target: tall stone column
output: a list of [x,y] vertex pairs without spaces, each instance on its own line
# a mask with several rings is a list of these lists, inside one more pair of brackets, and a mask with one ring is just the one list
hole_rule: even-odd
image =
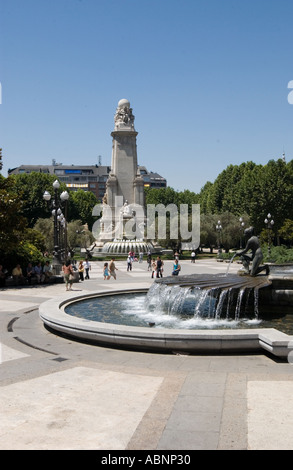
[[[133,223],[136,238],[143,239],[144,235],[145,214],[144,209],[144,181],[138,170],[137,159],[137,149],[136,138],[138,134],[134,127],[134,116],[128,100],[122,99],[118,104],[115,115],[114,120],[115,125],[112,134],[112,157],[111,170],[106,187],[106,192],[104,198],[105,209],[101,221],[103,224],[100,239],[102,241],[105,234],[113,234],[113,239],[130,238],[132,224]],[[130,232],[126,233],[124,226],[130,227]]]
[[111,134],[112,138],[112,157],[111,172],[107,183],[106,194],[107,204],[114,210],[117,199],[123,206],[126,202],[130,205],[136,204],[144,206],[144,184],[143,179],[139,173],[137,162],[137,147],[136,138],[138,134],[134,127],[134,116],[128,100],[122,98],[118,104],[115,115],[114,120],[115,125],[114,130]]

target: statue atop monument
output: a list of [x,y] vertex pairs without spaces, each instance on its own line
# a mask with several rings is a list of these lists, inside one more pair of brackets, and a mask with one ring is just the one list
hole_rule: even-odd
[[123,99],[119,101],[116,111],[114,119],[115,125],[115,130],[117,130],[123,128],[129,128],[134,130],[134,116],[132,110],[132,108],[130,108],[130,103],[127,99]]

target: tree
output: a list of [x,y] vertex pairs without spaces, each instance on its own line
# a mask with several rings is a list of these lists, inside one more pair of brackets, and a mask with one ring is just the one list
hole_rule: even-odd
[[52,217],[50,218],[39,218],[34,226],[34,230],[40,233],[44,238],[44,251],[46,251],[49,253],[53,253],[54,249],[54,228],[53,219]]
[[285,219],[283,226],[279,229],[279,234],[281,238],[282,238],[292,246],[293,244],[293,220],[289,219]]
[[17,248],[19,242],[27,225],[27,219],[22,215],[23,209],[23,203],[14,188],[13,180],[9,179],[1,178],[0,183],[0,256],[2,260],[9,252]]
[[94,207],[97,203],[97,200],[94,194],[90,191],[86,192],[80,189],[78,191],[70,193],[69,205],[68,212],[68,220],[70,221],[77,220],[81,220],[82,224],[88,224],[88,227],[91,229],[94,222],[97,219],[91,215]]
[[[48,191],[53,197],[54,191],[52,186],[57,177],[53,175],[43,173],[33,172],[29,174],[21,174],[8,176],[10,177],[7,178],[12,180],[18,197],[22,199],[22,215],[27,218],[29,227],[33,227],[39,218],[46,218],[51,216],[51,208],[43,198],[44,191]],[[58,191],[59,194],[66,189],[66,185],[62,183]]]
[[87,248],[94,242],[94,238],[91,232],[87,229],[85,225],[83,225],[81,220],[76,220],[69,223],[67,228],[68,240],[68,246],[70,251],[74,250],[76,247]]
[[6,269],[10,270],[18,263],[25,267],[28,262],[39,262],[42,258],[42,254],[39,248],[41,247],[44,240],[34,231],[27,227],[27,220],[23,215],[23,202],[15,188],[13,179],[9,178],[0,178],[0,255],[1,263]]

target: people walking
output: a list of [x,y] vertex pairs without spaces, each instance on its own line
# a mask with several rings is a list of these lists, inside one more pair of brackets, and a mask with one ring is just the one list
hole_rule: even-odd
[[148,252],[147,257],[148,271],[151,271],[152,269],[152,263],[151,252]]
[[132,271],[132,259],[130,255],[128,255],[127,262],[127,271]]
[[193,250],[191,254],[191,263],[195,263],[195,259],[196,255],[195,251]]
[[115,278],[114,279],[116,280],[116,270],[118,270],[118,268],[116,268],[115,264],[115,260],[113,257],[110,262],[109,267],[110,276]]
[[78,267],[79,279],[82,281],[84,281],[84,271],[85,269],[84,264],[82,260],[80,260],[79,263]]
[[160,257],[160,256],[157,257],[156,266],[156,276],[157,278],[162,277],[163,277],[163,266],[164,264]]
[[63,266],[62,271],[63,269],[65,283],[66,285],[66,290],[71,290],[72,288],[73,281],[74,277],[74,274],[72,266],[70,261],[68,260]]
[[104,280],[108,279],[107,280],[111,279],[110,278],[109,270],[108,266],[108,263],[106,262],[105,261],[103,270]]
[[157,267],[155,259],[152,259],[151,263],[152,275],[151,277],[154,278],[156,273]]
[[85,271],[85,279],[90,279],[89,274],[90,269],[91,271],[91,265],[89,261],[87,260],[89,259],[85,259],[85,262],[84,260],[83,264]]

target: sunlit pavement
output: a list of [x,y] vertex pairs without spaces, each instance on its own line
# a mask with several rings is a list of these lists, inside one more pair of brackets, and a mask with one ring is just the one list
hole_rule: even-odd
[[[210,355],[160,354],[113,349],[85,344],[48,332],[38,317],[39,304],[66,291],[63,284],[0,289],[0,339],[1,343],[0,356],[0,449],[36,449],[158,450],[231,449],[293,449],[293,367],[286,361],[281,361],[266,354]],[[145,263],[134,263],[132,272],[126,271],[126,261],[117,261],[117,280],[103,281],[103,262],[93,262],[89,280],[73,284],[72,296],[83,291],[125,289],[150,286],[153,281]],[[202,273],[226,273],[229,264],[208,260],[195,262],[181,261],[181,274]],[[171,275],[172,261],[167,261],[164,267],[164,275]],[[228,272],[236,273],[240,266],[233,263]]]

